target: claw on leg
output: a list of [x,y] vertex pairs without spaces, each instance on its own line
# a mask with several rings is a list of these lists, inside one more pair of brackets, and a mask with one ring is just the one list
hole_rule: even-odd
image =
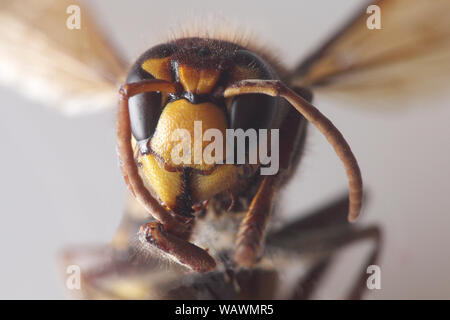
[[181,239],[165,231],[162,224],[156,222],[152,222],[142,225],[139,232],[139,237],[140,241],[152,245],[158,249],[169,258],[197,272],[201,272],[202,273],[212,271],[216,266],[214,259],[204,250],[186,240]]

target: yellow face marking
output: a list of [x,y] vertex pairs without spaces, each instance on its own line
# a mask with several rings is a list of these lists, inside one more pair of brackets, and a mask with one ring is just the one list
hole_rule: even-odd
[[215,195],[227,189],[231,189],[233,185],[237,182],[238,178],[239,167],[232,165],[223,164],[217,167],[211,174],[207,175],[196,174],[194,173],[192,177],[190,190],[193,191],[191,195],[194,202],[197,202],[209,199]]
[[153,76],[157,79],[160,79],[168,81],[172,81],[172,76],[170,70],[170,57],[165,57],[167,58],[159,58],[149,59],[144,62],[141,67],[144,70]]
[[[196,135],[194,131],[194,121],[201,121],[201,137],[207,129],[218,129],[224,138],[226,135],[226,128],[227,124],[225,114],[220,108],[213,104],[208,102],[200,104],[192,104],[183,98],[167,104],[160,117],[155,132],[155,134],[151,140],[151,149],[156,153],[169,165],[173,167],[189,167],[201,170],[209,170],[213,168],[215,164],[206,164],[202,156],[201,163],[195,163],[194,154]],[[178,146],[181,142],[175,139],[173,135],[176,129],[186,129],[190,136],[191,146],[190,164],[177,164],[173,162],[171,153],[173,149]],[[201,152],[203,155],[203,151],[212,141],[201,141]],[[225,148],[225,141],[223,144]],[[225,150],[223,154],[225,157]]]
[[190,66],[179,66],[178,70],[179,80],[185,90],[191,92],[195,93],[200,76],[199,72],[197,69],[189,67]]
[[219,79],[221,73],[217,70],[205,70],[205,69],[200,71],[200,77],[199,81],[197,85],[197,94],[206,94],[212,91],[212,90],[216,84]]
[[183,87],[186,91],[198,94],[205,94],[210,92],[213,88],[217,82],[220,76],[220,70],[210,70],[204,69],[199,71],[198,69],[190,67],[191,66],[181,65],[178,69],[179,80]]
[[[142,165],[141,171],[145,181],[156,193],[161,201],[169,207],[174,209],[178,197],[182,195],[184,182],[180,171],[167,171],[164,167],[163,162],[172,168],[183,167],[189,167],[204,171],[213,170],[210,174],[193,173],[190,180],[189,190],[193,201],[197,202],[209,199],[221,192],[232,188],[238,181],[240,168],[232,165],[223,164],[223,165],[208,164],[203,161],[195,164],[194,153],[194,121],[202,121],[202,135],[210,128],[218,129],[224,138],[227,125],[226,116],[222,110],[212,103],[192,104],[184,99],[179,99],[166,105],[158,121],[155,133],[150,142],[150,147],[157,155],[152,154],[140,155],[138,160]],[[179,81],[185,90],[197,94],[207,94],[213,89],[220,77],[220,70],[198,69],[183,65],[178,68]],[[172,160],[172,149],[181,142],[171,138],[176,129],[185,129],[191,135],[190,164],[175,164]],[[158,59],[149,59],[142,64],[142,68],[158,79],[173,81],[170,69],[170,57]],[[250,69],[236,66],[229,83],[244,79],[258,78],[258,74]],[[202,141],[201,146],[201,153],[212,141]],[[225,144],[223,154],[225,154]]]
[[[183,181],[181,176],[181,172],[177,171],[172,172],[165,170],[160,160],[150,153],[139,157],[139,161],[142,165],[142,171],[145,182],[155,191],[161,201],[162,201],[170,208],[175,208],[177,197],[181,195],[183,191]],[[194,203],[209,199],[221,192],[232,188],[238,180],[238,176],[240,172],[241,168],[233,165],[224,164],[216,167],[211,174],[205,175],[198,173],[193,173],[189,186],[190,194]]]
[[182,181],[180,172],[171,172],[164,169],[160,160],[156,159],[155,155],[149,154],[139,156],[139,161],[142,165],[142,168],[144,179],[157,194],[161,200],[170,208],[174,208],[176,203],[176,199],[182,192]]

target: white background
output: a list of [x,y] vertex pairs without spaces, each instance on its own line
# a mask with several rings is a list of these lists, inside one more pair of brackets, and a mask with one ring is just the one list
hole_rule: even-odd
[[[124,204],[125,188],[118,168],[115,150],[113,109],[93,116],[69,119],[29,100],[7,88],[0,87],[0,143],[1,147],[0,170],[0,213],[0,298],[64,298],[62,275],[56,262],[56,251],[68,244],[102,243],[109,240],[119,222]],[[370,195],[370,200],[359,223],[364,224],[377,223],[382,227],[385,237],[381,259],[382,289],[368,294],[366,298],[450,298],[449,255],[450,196],[449,97],[448,93],[425,103],[417,103],[403,112],[385,112],[369,111],[364,108],[371,101],[361,101],[359,105],[347,106],[330,98],[318,96],[314,102],[343,131],[359,160]],[[357,0],[285,1],[210,1],[98,1],[92,1],[95,19],[108,30],[112,38],[128,59],[133,60],[141,53],[164,38],[168,29],[183,21],[184,17],[193,17],[213,13],[252,31],[279,56],[287,66],[292,66],[346,19],[362,2]],[[344,192],[347,188],[345,175],[336,157],[323,138],[311,128],[305,158],[293,182],[283,194],[282,214],[287,216],[310,209]],[[363,262],[360,253],[345,253],[329,278],[321,296],[327,298],[337,297],[355,274],[356,266]]]

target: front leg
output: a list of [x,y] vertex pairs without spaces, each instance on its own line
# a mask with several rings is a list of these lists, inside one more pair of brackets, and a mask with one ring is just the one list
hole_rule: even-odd
[[234,260],[238,265],[246,267],[251,267],[260,259],[262,251],[266,227],[272,210],[275,190],[275,186],[278,175],[266,176],[260,186],[257,193],[253,199],[246,216],[241,223],[237,236],[235,244]]
[[193,244],[166,231],[161,223],[157,222],[151,222],[141,226],[138,236],[140,241],[151,249],[156,248],[160,254],[196,272],[208,272],[213,270],[216,266],[214,259],[203,249]]

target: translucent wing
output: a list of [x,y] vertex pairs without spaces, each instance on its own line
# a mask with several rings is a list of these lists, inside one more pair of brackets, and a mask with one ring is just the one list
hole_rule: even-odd
[[[89,16],[86,8],[72,0],[50,0],[32,1],[17,0],[13,1],[1,1],[0,9],[0,82],[7,83],[21,92],[39,100],[47,105],[52,105],[60,111],[71,114],[94,111],[107,106],[112,106],[116,97],[117,88],[116,84],[125,74],[125,65],[116,51],[108,42]],[[66,26],[66,22],[73,14],[77,14],[77,8],[73,5],[80,7],[80,29],[70,29]],[[77,20],[70,20],[72,24]]]
[[386,102],[393,98],[417,97],[418,94],[435,92],[449,87],[450,79],[450,0],[381,0],[374,3],[380,8],[381,18],[381,29],[369,29],[366,22],[375,12],[368,10],[369,4],[341,30],[295,69],[291,77],[291,84],[316,87],[316,91],[361,98],[363,94],[371,100],[371,105],[378,106],[381,101]]

